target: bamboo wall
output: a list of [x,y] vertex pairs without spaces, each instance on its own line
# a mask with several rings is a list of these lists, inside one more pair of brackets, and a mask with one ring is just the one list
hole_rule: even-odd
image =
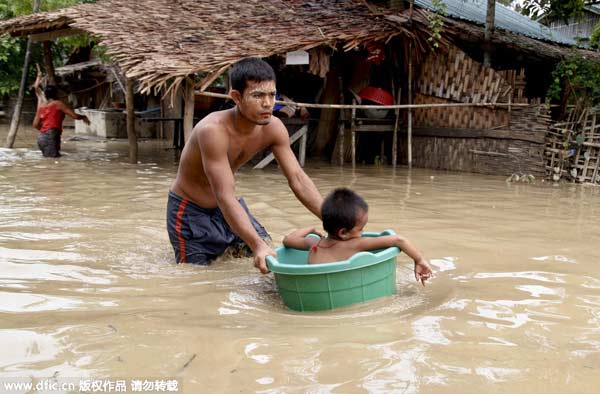
[[[422,167],[503,175],[516,173],[540,176],[545,175],[544,150],[544,139],[550,120],[541,106],[528,107],[453,107],[418,109],[414,110],[413,165]],[[525,73],[523,69],[517,70],[496,71],[473,60],[457,48],[452,48],[446,53],[431,54],[422,65],[416,85],[414,104],[463,103],[539,103],[539,100],[531,102],[525,95]],[[400,162],[406,162],[406,139],[403,134],[400,146]]]
[[[417,134],[413,138],[413,166],[420,167],[458,171],[462,171],[496,175],[525,174],[531,174],[537,177],[542,177],[544,173],[543,157],[544,151],[543,145],[516,140],[485,138],[452,138],[421,136]],[[406,139],[402,139],[399,149],[401,157],[400,162],[406,164]]]
[[456,102],[475,103],[486,103],[507,102],[512,89],[502,72],[498,72],[477,62],[470,58],[456,47],[452,47],[446,52],[438,52],[430,54],[421,66],[420,74],[417,84],[417,91],[424,95],[450,99]]
[[[510,124],[503,130],[488,130],[437,128],[417,128],[413,130],[413,165],[420,167],[501,175],[522,174],[531,174],[537,177],[545,176],[544,148],[545,136],[550,123],[550,118],[543,106],[530,107],[514,109],[511,113]],[[399,151],[401,163],[406,163],[406,135],[403,133]]]
[[[414,100],[415,104],[462,103],[528,103],[528,99],[524,96],[525,84],[525,69],[496,71],[477,62],[470,58],[463,52],[456,48],[450,48],[447,53],[435,53],[430,55],[423,64],[416,85],[416,91]],[[418,109],[414,111],[414,121],[416,127],[442,127],[465,128],[501,128],[509,123],[509,115],[505,107],[494,109],[479,107],[452,107],[448,108]]]
[[[507,109],[493,109],[481,107],[436,107],[438,108],[416,109],[413,111],[414,127],[443,127],[454,128],[477,129],[491,129],[505,127],[509,121],[509,115]],[[416,93],[414,100],[414,104],[441,104],[452,103],[455,101]]]

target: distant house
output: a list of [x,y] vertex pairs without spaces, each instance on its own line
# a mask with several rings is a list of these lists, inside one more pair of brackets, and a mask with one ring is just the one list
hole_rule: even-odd
[[541,17],[539,22],[547,26],[552,31],[584,43],[589,40],[595,27],[600,21],[600,4],[587,4],[581,14],[575,17],[571,17],[567,20],[563,19],[551,14],[547,14]]

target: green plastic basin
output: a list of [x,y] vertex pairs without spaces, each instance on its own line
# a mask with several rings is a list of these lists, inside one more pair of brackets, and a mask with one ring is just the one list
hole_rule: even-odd
[[[394,294],[396,290],[396,257],[400,252],[400,248],[392,247],[381,250],[357,253],[347,260],[336,262],[320,264],[308,264],[308,251],[289,248],[283,246],[276,249],[277,259],[271,256],[266,259],[268,268],[274,273],[279,293],[285,305],[291,309],[299,311],[314,311],[327,310],[350,305]],[[374,237],[396,234],[391,230],[386,230],[380,233],[370,232],[363,233],[363,237]],[[319,237],[310,233],[309,237]]]

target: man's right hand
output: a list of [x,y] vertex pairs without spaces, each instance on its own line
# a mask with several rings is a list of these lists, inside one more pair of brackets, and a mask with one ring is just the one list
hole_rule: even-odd
[[256,249],[253,253],[254,266],[261,271],[262,274],[265,274],[269,273],[266,263],[266,256],[271,255],[269,256],[277,257],[276,252],[270,247],[265,244]]

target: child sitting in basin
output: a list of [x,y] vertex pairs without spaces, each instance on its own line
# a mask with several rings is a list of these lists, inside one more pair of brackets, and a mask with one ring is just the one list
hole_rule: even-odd
[[368,205],[358,194],[347,188],[337,188],[327,196],[322,205],[322,224],[328,236],[319,238],[305,238],[310,233],[322,235],[313,226],[299,229],[284,237],[283,244],[287,247],[305,250],[309,250],[308,259],[308,264],[319,264],[346,260],[358,252],[381,249],[396,246],[414,260],[414,272],[416,280],[425,285],[425,281],[431,277],[432,271],[429,265],[412,243],[403,237],[396,235],[373,237],[362,237],[362,232],[368,220]]

